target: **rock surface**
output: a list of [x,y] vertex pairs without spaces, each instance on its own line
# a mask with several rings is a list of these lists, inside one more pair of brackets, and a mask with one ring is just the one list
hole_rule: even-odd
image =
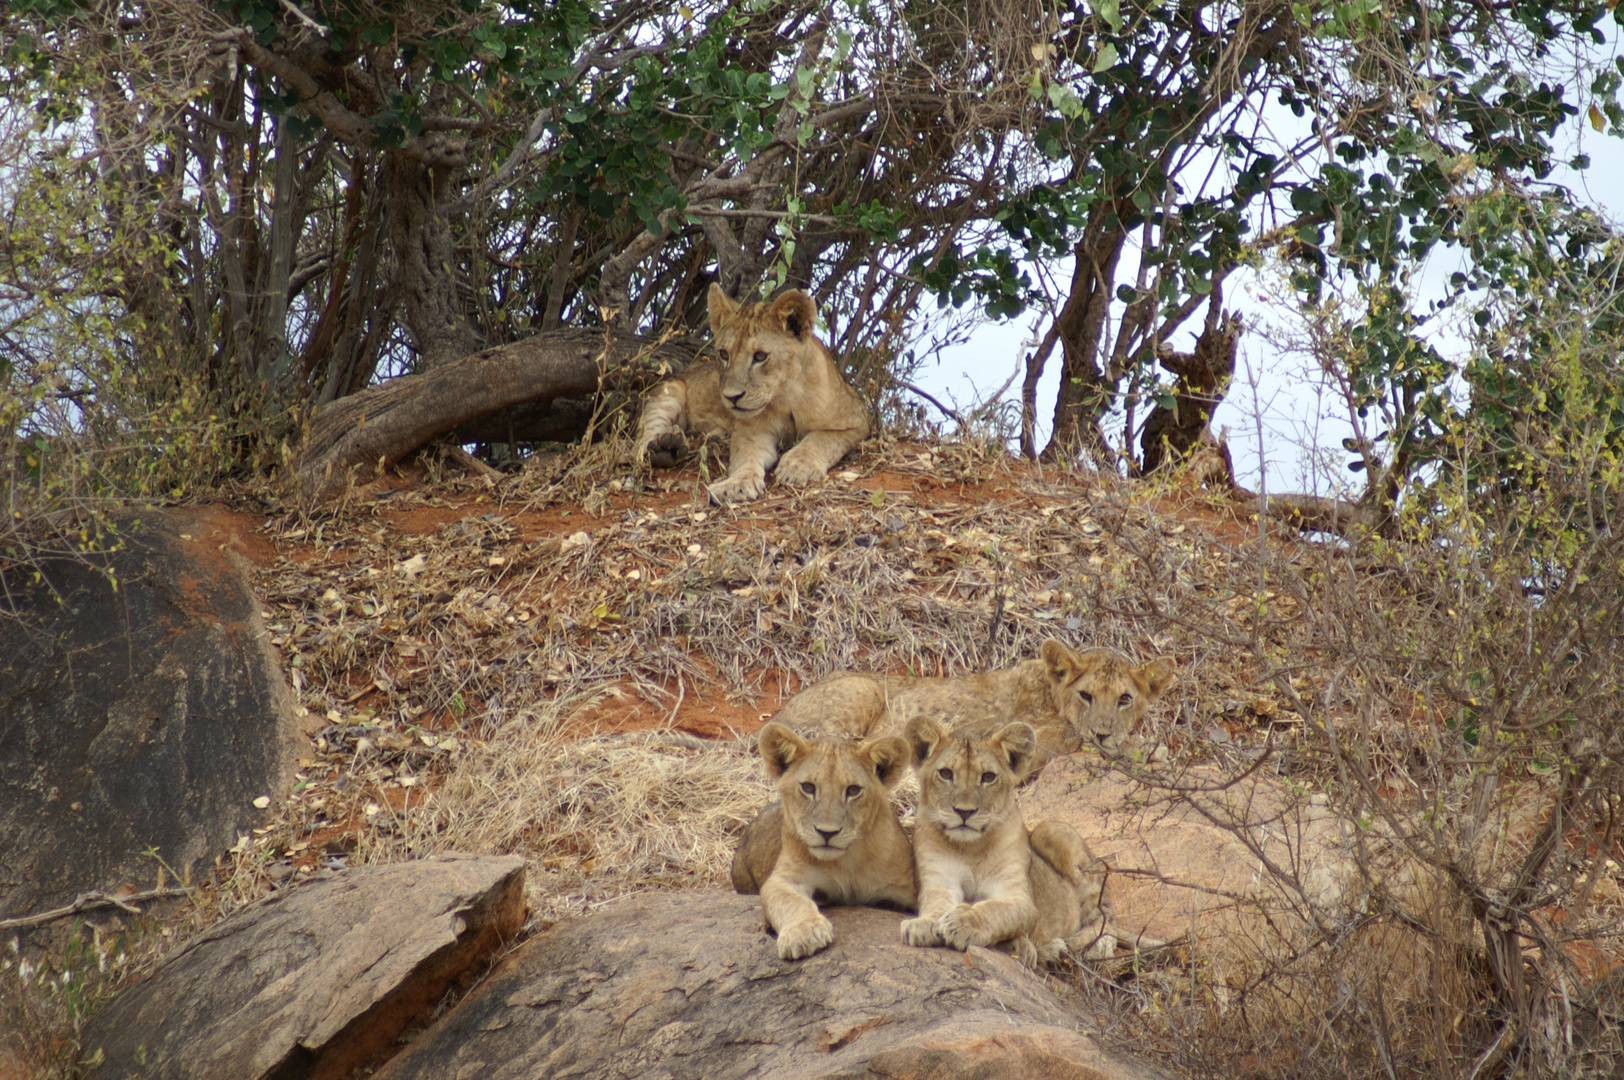
[[255,799],[279,799],[289,786],[298,734],[279,661],[268,644],[256,602],[241,571],[214,546],[194,539],[173,516],[152,509],[120,521],[121,550],[94,558],[115,573],[118,587],[88,563],[65,559],[45,564],[39,583],[20,570],[5,583],[0,614],[0,918],[71,902],[81,892],[152,883],[159,865],[145,854],[152,848],[178,873],[217,856],[264,816]]
[[[1199,766],[1180,777],[1184,798],[1178,799],[1076,757],[1055,761],[1022,794],[1022,809],[1029,825],[1049,818],[1071,823],[1112,870],[1109,883],[1118,923],[1163,940],[1188,934],[1195,941],[1233,935],[1239,929],[1277,934],[1296,922],[1277,918],[1311,904],[1324,907],[1340,902],[1354,869],[1345,827],[1318,796],[1297,796],[1277,778],[1254,776],[1229,785],[1216,770]],[[1280,874],[1265,867],[1265,858]]]
[[182,946],[151,977],[123,991],[89,1023],[82,1039],[86,1056],[100,1054],[102,1063],[89,1074],[95,1078],[141,1077],[150,1080],[239,1080],[342,1077],[386,1051],[407,1025],[425,1015],[458,977],[492,954],[523,923],[523,858],[445,856],[383,867],[350,869],[276,893],[238,912]]
[[579,1077],[729,1078],[947,1080],[1008,1076],[1045,1080],[1145,1080],[1156,1075],[1147,1068],[1109,1055],[1079,1031],[1078,1019],[1042,979],[1000,952],[910,948],[901,943],[897,913],[863,908],[828,908],[835,930],[835,945],[803,961],[779,961],[773,941],[761,929],[759,900],[718,892],[636,896],[594,916],[566,921],[522,947],[466,999],[375,1075],[378,1080],[534,1080]]

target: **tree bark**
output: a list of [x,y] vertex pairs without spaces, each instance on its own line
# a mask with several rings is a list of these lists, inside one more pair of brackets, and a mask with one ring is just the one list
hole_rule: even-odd
[[404,154],[386,154],[383,180],[389,202],[389,234],[396,261],[406,318],[423,368],[433,368],[470,355],[485,344],[465,313],[459,291],[460,273],[456,239],[441,205],[450,169],[430,167]]
[[[1114,286],[1116,268],[1127,233],[1120,229],[1107,230],[1091,226],[1075,248],[1075,266],[1071,291],[1046,341],[1044,355],[1056,338],[1062,346],[1062,373],[1051,438],[1041,456],[1044,461],[1073,461],[1085,450],[1098,454],[1110,453],[1098,420],[1109,407],[1109,398],[1116,387],[1099,365],[1100,344]],[[1030,379],[1034,396],[1036,378]],[[1036,365],[1041,374],[1041,358]]]
[[1218,445],[1210,430],[1211,416],[1226,393],[1234,373],[1238,343],[1243,326],[1240,315],[1222,312],[1221,289],[1214,287],[1204,328],[1192,352],[1183,354],[1163,345],[1157,353],[1161,366],[1177,377],[1171,409],[1158,404],[1147,418],[1141,435],[1142,469],[1145,476],[1186,459],[1201,445]]
[[570,328],[483,350],[420,373],[395,379],[318,408],[293,466],[294,480],[303,499],[313,501],[341,493],[349,483],[374,479],[380,471],[433,438],[475,418],[520,402],[543,401],[595,392],[611,372],[617,388],[636,388],[654,379],[660,360],[677,367],[691,360],[697,350],[684,342],[659,342],[629,334]]

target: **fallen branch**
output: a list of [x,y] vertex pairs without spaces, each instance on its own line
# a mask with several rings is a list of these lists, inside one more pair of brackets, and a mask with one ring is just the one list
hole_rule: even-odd
[[1303,531],[1320,531],[1351,538],[1357,532],[1375,533],[1381,528],[1383,516],[1377,509],[1369,505],[1331,498],[1301,494],[1273,494],[1263,497],[1238,486],[1234,490],[1235,501],[1251,513],[1260,513]]
[[72,904],[32,915],[0,920],[0,931],[42,925],[83,911],[101,907],[116,907],[128,913],[139,915],[143,912],[133,904],[152,900],[187,896],[191,890],[184,887],[173,886],[120,895],[98,892],[82,893]]
[[631,389],[658,378],[660,362],[677,369],[692,359],[698,349],[682,341],[662,341],[621,333],[606,335],[602,330],[564,328],[506,345],[486,349],[417,374],[400,377],[320,407],[311,419],[310,429],[292,468],[303,498],[311,501],[340,493],[352,480],[364,482],[414,449],[464,423],[512,405],[599,392],[606,374]]

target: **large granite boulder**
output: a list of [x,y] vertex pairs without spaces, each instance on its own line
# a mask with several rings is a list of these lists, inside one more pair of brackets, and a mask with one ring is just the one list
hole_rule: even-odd
[[949,1080],[1015,1075],[1032,1080],[1148,1080],[1156,1074],[1146,1067],[1108,1054],[1081,1032],[1083,1018],[1042,978],[1000,952],[912,948],[901,943],[898,913],[864,908],[829,908],[836,936],[833,946],[803,961],[782,961],[761,926],[759,899],[727,893],[687,892],[637,896],[588,917],[566,921],[523,946],[462,1002],[375,1075],[378,1080],[531,1080],[623,1076],[725,1080],[731,1078]]
[[278,892],[238,912],[183,945],[150,977],[123,991],[88,1024],[81,1041],[95,1080],[245,1080],[343,1077],[386,1053],[408,1025],[423,1022],[454,982],[484,970],[480,965],[519,930],[524,914],[522,857],[443,856],[420,861],[342,871]]
[[148,510],[118,521],[119,548],[110,554],[46,562],[37,580],[27,567],[8,574],[0,595],[0,792],[0,917],[25,914],[129,881],[150,884],[159,867],[146,853],[152,849],[177,872],[211,860],[265,816],[254,800],[279,800],[289,788],[298,734],[287,689],[245,577],[226,555],[164,511]]
[[1071,823],[1112,870],[1109,884],[1118,922],[1160,940],[1181,937],[1231,948],[1243,943],[1260,950],[1306,925],[1311,910],[1326,912],[1348,903],[1357,880],[1352,824],[1336,815],[1323,796],[1306,793],[1273,776],[1227,777],[1209,765],[1189,769],[1160,789],[1076,756],[1055,761],[1022,794],[1022,811],[1029,825],[1048,818]]

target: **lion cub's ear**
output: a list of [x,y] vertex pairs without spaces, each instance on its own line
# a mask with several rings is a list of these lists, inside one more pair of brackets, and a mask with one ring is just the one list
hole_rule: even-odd
[[1018,780],[1024,778],[1036,750],[1036,740],[1033,728],[1024,722],[1017,721],[1006,725],[989,737],[988,744],[993,753],[1004,759]]
[[801,290],[791,290],[776,298],[769,309],[769,318],[786,332],[803,341],[814,330],[816,319],[816,305],[810,295]]
[[761,731],[758,737],[758,747],[770,777],[775,780],[811,752],[811,745],[786,726],[776,723],[768,723]]
[[912,760],[915,767],[920,767],[945,737],[943,730],[935,721],[926,716],[915,716],[906,723],[903,736],[912,754]]
[[1136,680],[1141,686],[1148,701],[1155,701],[1168,689],[1177,683],[1176,663],[1171,656],[1161,656],[1136,669],[1133,673]]
[[856,752],[859,760],[866,761],[882,784],[888,789],[894,789],[902,778],[909,755],[909,746],[902,738],[892,735],[866,741],[857,747]]
[[716,283],[712,283],[708,292],[708,313],[710,325],[713,335],[719,332],[739,311],[740,305],[730,298],[722,287]]
[[1081,656],[1056,639],[1047,639],[1041,647],[1041,656],[1052,683],[1058,686],[1064,686],[1081,674]]

